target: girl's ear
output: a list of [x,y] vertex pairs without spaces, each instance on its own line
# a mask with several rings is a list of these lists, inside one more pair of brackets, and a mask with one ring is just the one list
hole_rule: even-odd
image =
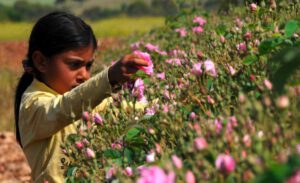
[[42,73],[46,72],[47,68],[47,58],[39,51],[34,51],[34,53],[32,55],[33,63],[35,67],[38,71]]

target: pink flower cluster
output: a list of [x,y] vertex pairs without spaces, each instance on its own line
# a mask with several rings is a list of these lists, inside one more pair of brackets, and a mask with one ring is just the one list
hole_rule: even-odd
[[217,72],[214,64],[211,60],[207,60],[203,62],[199,62],[193,65],[193,68],[191,70],[192,74],[197,75],[202,75],[202,66],[203,64],[204,68],[205,73],[214,77],[218,76],[217,75]]
[[142,79],[141,78],[137,78],[134,84],[134,86],[132,92],[133,96],[134,96],[138,98],[138,101],[142,102],[146,102],[147,101],[144,95],[144,83]]
[[171,172],[168,174],[165,173],[164,170],[157,166],[153,166],[149,167],[142,168],[140,173],[141,175],[140,177],[137,181],[137,183],[174,183],[175,181],[176,176],[174,172]]
[[195,17],[194,17],[193,21],[194,23],[198,23],[199,25],[195,27],[193,27],[193,32],[196,33],[202,33],[203,31],[203,27],[206,23],[206,20],[201,17],[197,16]]

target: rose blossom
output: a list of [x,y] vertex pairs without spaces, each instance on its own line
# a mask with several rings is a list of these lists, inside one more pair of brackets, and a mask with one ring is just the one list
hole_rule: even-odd
[[219,154],[215,162],[215,164],[216,168],[222,172],[223,173],[228,174],[232,172],[235,168],[235,160],[229,155],[224,154],[220,154],[220,156]]
[[201,150],[206,149],[208,145],[205,139],[201,137],[198,137],[194,139],[194,145],[197,150]]
[[144,60],[148,62],[148,66],[139,66],[137,67],[146,73],[146,74],[151,75],[152,75],[153,71],[153,64],[151,58],[149,54],[145,52],[142,52],[137,50],[133,52],[134,54],[139,56],[140,57]]

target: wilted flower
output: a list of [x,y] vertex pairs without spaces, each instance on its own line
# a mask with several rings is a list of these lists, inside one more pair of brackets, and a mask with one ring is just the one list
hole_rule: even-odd
[[254,12],[257,10],[257,5],[255,3],[251,3],[250,5],[250,9],[253,13]]
[[210,104],[214,104],[215,102],[213,98],[208,95],[207,98],[208,103]]
[[181,37],[185,37],[187,34],[187,32],[185,28],[179,28],[175,29],[176,30],[174,31],[179,33]]
[[89,121],[90,119],[89,113],[86,111],[84,111],[82,115],[82,120],[85,122]]
[[134,50],[138,50],[140,46],[140,42],[134,42],[136,43],[132,43],[130,46],[130,47],[134,52]]
[[108,180],[112,178],[114,174],[115,176],[116,172],[116,171],[114,167],[111,167],[106,173],[106,179]]
[[296,150],[299,155],[300,153],[300,144],[297,144],[296,146]]
[[162,104],[162,108],[164,113],[167,113],[169,110],[169,106],[166,104]]
[[252,35],[251,32],[247,31],[249,32],[247,32],[244,34],[244,38],[248,40],[251,39]]
[[215,164],[217,169],[221,171],[223,173],[228,174],[232,172],[235,168],[235,162],[233,158],[229,155],[223,154],[219,154],[217,158]]
[[133,175],[133,171],[131,167],[126,167],[124,171],[125,174],[129,176],[132,176]]
[[195,17],[194,17],[193,21],[194,23],[198,23],[200,27],[201,26],[204,26],[206,24],[206,20],[201,17],[197,16]]
[[269,90],[272,90],[272,84],[268,79],[264,79],[264,83],[265,87]]
[[87,147],[85,153],[86,157],[91,158],[95,158],[95,153],[92,149],[88,148]]
[[148,43],[144,46],[150,51],[157,51],[155,52],[159,51],[159,47],[156,45],[150,44],[152,43]]
[[97,124],[103,125],[103,120],[101,116],[97,113],[95,114],[94,115],[94,122]]
[[192,67],[191,71],[194,75],[198,75],[198,76],[202,74],[202,70],[201,66],[202,68],[202,64],[200,61],[199,63],[193,64],[193,69]]
[[194,120],[196,118],[196,114],[193,112],[191,112],[189,116],[190,121],[191,120]]
[[111,146],[112,149],[121,149],[122,148],[122,144],[117,142],[118,143],[112,143]]
[[189,183],[196,183],[196,179],[195,176],[192,171],[188,170],[185,175],[186,182]]
[[220,120],[216,118],[214,121],[214,123],[216,127],[216,133],[219,134],[222,128],[222,124]]
[[226,64],[229,69],[230,74],[231,76],[235,75],[236,71],[235,70],[230,64]]
[[221,43],[225,43],[226,40],[224,36],[222,36],[224,35],[220,36],[220,39]]
[[147,155],[146,156],[146,162],[151,163],[149,162],[154,162],[155,160],[155,152],[151,152]]
[[145,109],[145,115],[147,115],[152,116],[156,113],[155,108],[153,105],[152,107],[148,108]]
[[247,51],[247,47],[245,43],[244,42],[237,45],[237,50],[241,53],[246,52]]
[[264,135],[263,131],[259,131],[257,135],[259,139],[260,137],[260,140],[263,136]]
[[138,97],[139,101],[140,100],[144,97],[144,83],[142,79],[141,78],[137,78],[135,81],[134,86],[132,92],[133,96]]
[[157,73],[156,77],[157,75],[157,78],[164,80],[165,78],[165,73],[163,72],[161,73]]
[[136,56],[137,55],[144,60],[148,62],[148,66],[139,66],[138,68],[145,72],[146,74],[151,75],[153,72],[153,64],[151,58],[149,54],[145,52],[142,52],[137,50],[133,52]]
[[214,63],[210,60],[206,60],[205,62],[204,60],[205,71],[206,73],[214,77],[218,76],[217,75],[216,69]]
[[242,22],[240,18],[236,18],[235,22],[237,26],[237,27],[242,28],[243,26],[243,20]]
[[176,65],[180,66],[181,64],[181,59],[177,58],[170,58],[172,59],[168,59],[167,58],[166,63],[173,64],[174,63]]
[[156,143],[155,144],[155,148],[156,152],[160,154],[161,152],[161,148],[160,144]]
[[246,134],[243,138],[243,141],[246,147],[250,147],[251,145],[251,140],[250,135]]
[[177,169],[181,169],[183,165],[182,166],[182,161],[178,156],[174,155],[173,154],[171,158],[172,158],[173,165],[174,164]]
[[206,149],[208,145],[205,139],[201,137],[198,137],[194,139],[194,145],[197,150],[201,150]]
[[276,103],[277,107],[283,109],[289,106],[289,98],[286,96],[280,96],[276,101]]

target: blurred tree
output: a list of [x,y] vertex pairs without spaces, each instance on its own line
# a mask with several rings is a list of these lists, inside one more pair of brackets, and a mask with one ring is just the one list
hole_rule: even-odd
[[83,11],[82,16],[85,18],[92,20],[102,19],[110,17],[119,15],[121,12],[120,10],[114,9],[104,9],[100,7],[93,7],[89,9],[85,9],[87,10]]
[[151,14],[152,10],[151,12],[151,7],[145,2],[141,0],[137,0],[127,6],[126,13],[130,16],[136,16],[147,15]]
[[179,9],[175,1],[176,0],[152,0],[152,2],[151,4],[154,14],[161,15],[176,15],[174,14],[178,13]]

